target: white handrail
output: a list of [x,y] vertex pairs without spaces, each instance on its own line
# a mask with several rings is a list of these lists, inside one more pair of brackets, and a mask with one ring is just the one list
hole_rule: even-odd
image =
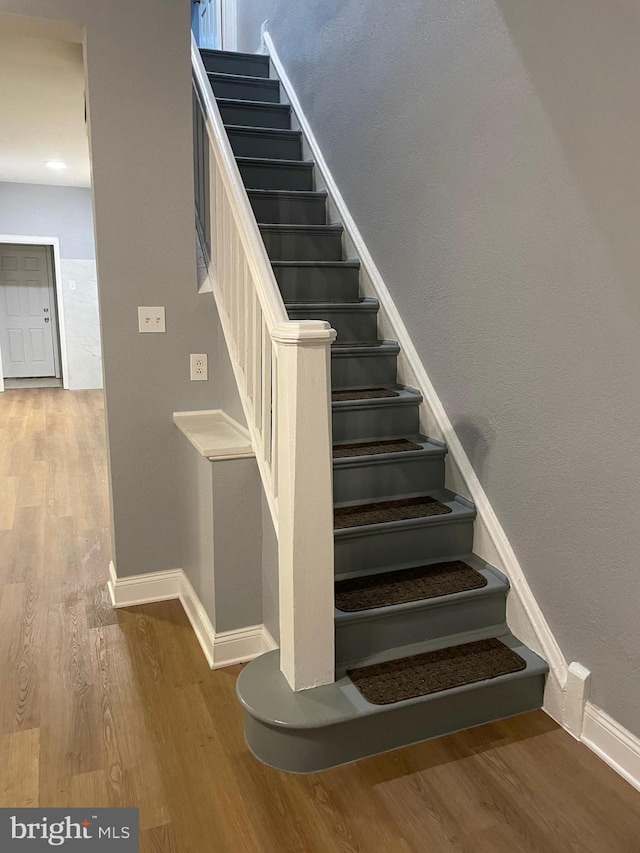
[[260,233],[216,102],[212,92],[200,53],[192,33],[191,55],[194,78],[196,82],[211,142],[225,187],[233,206],[239,229],[252,270],[264,314],[270,328],[281,322],[288,322],[288,316]]
[[335,677],[334,656],[333,525],[331,447],[330,346],[337,335],[326,321],[290,321],[197,46],[193,37],[191,49],[196,108],[206,128],[208,140],[207,163],[199,164],[198,175],[208,182],[198,202],[205,206],[210,233],[206,235],[210,253],[209,275],[266,496],[278,538],[280,626],[280,667],[292,688],[298,690],[333,682]]

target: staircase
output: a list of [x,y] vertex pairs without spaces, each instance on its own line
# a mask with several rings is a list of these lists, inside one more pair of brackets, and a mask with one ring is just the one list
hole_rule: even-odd
[[331,349],[335,587],[335,683],[294,693],[280,671],[278,651],[261,656],[245,667],[236,687],[244,711],[247,745],[263,762],[287,771],[310,772],[538,708],[542,703],[547,664],[511,634],[506,623],[507,579],[472,552],[475,508],[468,500],[444,488],[446,446],[420,433],[420,392],[397,383],[398,343],[378,338],[378,301],[360,296],[358,259],[344,258],[342,225],[327,223],[327,193],[316,189],[313,162],[303,159],[301,131],[291,128],[291,108],[280,100],[280,82],[271,78],[268,56],[204,50],[200,53],[290,319],[325,320],[338,332]]

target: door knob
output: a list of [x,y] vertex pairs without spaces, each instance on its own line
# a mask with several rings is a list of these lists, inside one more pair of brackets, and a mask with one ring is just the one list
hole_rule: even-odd
[[48,323],[50,320],[49,316],[44,318],[45,323]]

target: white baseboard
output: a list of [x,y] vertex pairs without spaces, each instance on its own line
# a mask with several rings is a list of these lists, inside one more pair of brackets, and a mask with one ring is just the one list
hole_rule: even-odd
[[640,739],[624,728],[616,721],[596,705],[588,702],[585,709],[582,729],[581,740],[587,746],[636,789],[640,791]]
[[180,594],[183,573],[181,569],[170,570],[119,578],[116,573],[113,562],[110,562],[108,588],[112,603],[114,607],[125,607],[179,598]]
[[275,649],[278,645],[264,625],[255,625],[230,631],[216,633],[209,617],[182,568],[121,578],[116,575],[114,564],[110,563],[108,589],[113,606],[118,608],[179,598],[209,665],[213,669],[220,668],[249,661],[266,652]]

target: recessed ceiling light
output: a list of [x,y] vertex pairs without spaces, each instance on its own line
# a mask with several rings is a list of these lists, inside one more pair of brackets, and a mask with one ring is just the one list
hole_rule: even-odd
[[52,159],[48,160],[45,160],[45,165],[49,168],[57,171],[61,171],[67,168],[67,164],[62,161],[58,159]]

